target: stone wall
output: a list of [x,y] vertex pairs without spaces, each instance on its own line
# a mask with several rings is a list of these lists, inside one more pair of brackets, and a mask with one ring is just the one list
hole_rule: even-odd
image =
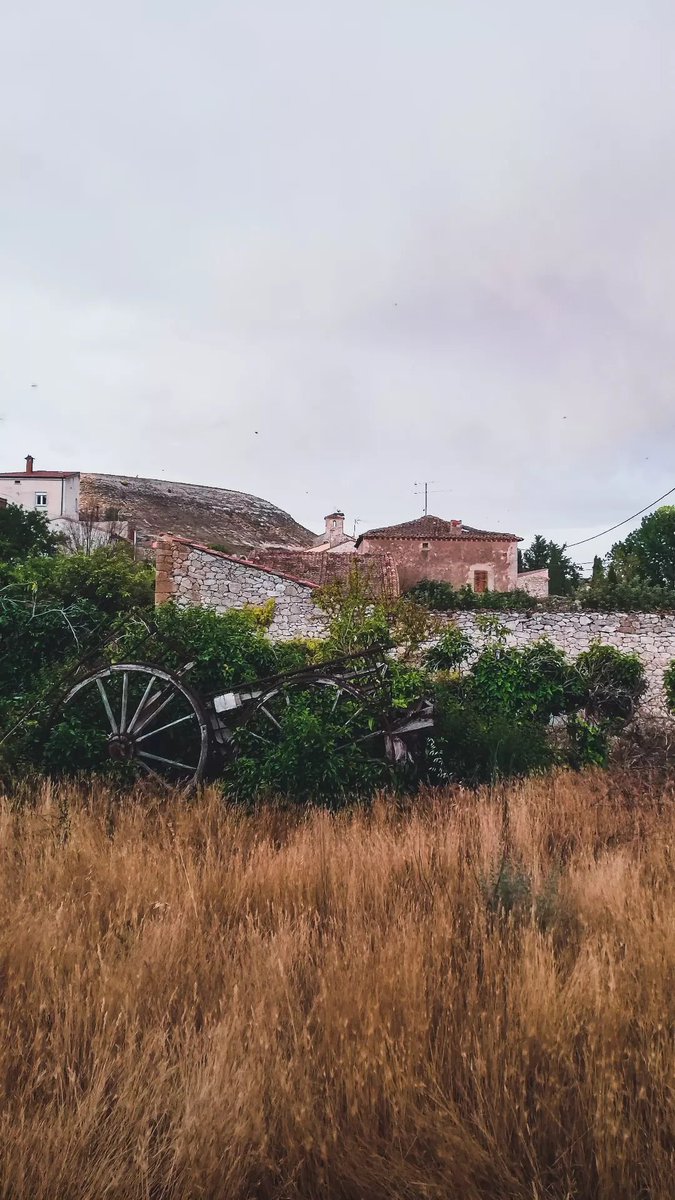
[[247,555],[248,560],[271,569],[315,582],[319,586],[348,578],[350,571],[357,569],[363,581],[374,597],[388,596],[395,597],[399,595],[399,580],[395,562],[388,553],[366,553],[314,551],[282,547],[269,547],[256,550]]
[[318,637],[325,633],[325,619],[312,600],[316,584],[274,571],[179,538],[161,538],[157,545],[156,603],[160,604],[170,600],[180,606],[198,606],[210,608],[221,613],[233,608],[242,608],[246,605],[260,605],[272,597],[275,602],[275,614],[269,632],[272,639],[281,640],[302,636]]
[[[156,600],[158,604],[170,600],[182,606],[196,605],[212,608],[220,612],[250,604],[260,605],[271,597],[277,603],[269,636],[279,640],[295,637],[321,637],[326,631],[325,619],[313,602],[314,582],[214,551],[183,539],[163,538],[157,543],[157,569]],[[508,644],[523,647],[545,636],[573,659],[597,640],[626,652],[636,652],[645,665],[648,688],[643,705],[645,710],[664,715],[663,672],[675,656],[675,614],[629,613],[594,613],[578,611],[542,610],[529,613],[494,613],[495,618],[508,630]],[[480,630],[474,612],[456,612],[446,616],[443,621],[456,624],[469,635],[479,650],[486,637]]]
[[529,571],[517,573],[517,588],[526,592],[530,595],[538,599],[548,598],[549,594],[549,573],[548,569],[537,569]]
[[[622,652],[635,652],[644,662],[648,687],[642,708],[653,713],[665,714],[665,698],[663,688],[663,672],[675,655],[675,614],[633,613],[557,612],[541,611],[530,614],[494,613],[495,617],[509,630],[508,644],[521,647],[546,636],[573,659],[595,641],[614,646]],[[469,612],[457,612],[447,616],[448,623],[456,623],[471,639],[479,649],[486,639],[476,625],[476,614]]]
[[421,580],[427,579],[448,582],[455,588],[474,585],[474,571],[487,572],[489,590],[512,591],[517,587],[517,541],[492,540],[488,538],[430,538],[426,541],[416,537],[371,536],[364,534],[358,548],[358,553],[386,552],[391,556],[397,567],[401,590],[405,591]]

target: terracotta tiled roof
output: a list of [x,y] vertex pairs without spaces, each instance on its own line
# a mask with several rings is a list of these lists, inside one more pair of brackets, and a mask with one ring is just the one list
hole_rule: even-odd
[[357,546],[362,540],[382,538],[437,540],[522,541],[517,535],[503,532],[482,530],[429,515],[414,520],[386,527],[380,527],[364,532],[357,541]]
[[30,479],[34,478],[39,479],[62,479],[76,477],[80,472],[64,471],[35,470],[31,472],[22,471],[10,472],[0,472],[0,478],[5,479]]

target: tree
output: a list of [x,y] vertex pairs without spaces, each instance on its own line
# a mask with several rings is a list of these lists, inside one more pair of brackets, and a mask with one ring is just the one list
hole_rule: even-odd
[[605,573],[604,564],[602,558],[596,555],[593,561],[591,584],[593,586],[597,586],[604,582],[605,578]]
[[549,590],[551,595],[568,595],[577,588],[581,580],[580,572],[574,563],[565,553],[566,546],[547,540],[541,535],[536,535],[530,547],[519,555],[519,569],[527,571],[532,570],[549,569]]
[[623,541],[613,545],[611,552],[611,563],[617,575],[622,581],[631,582],[640,580],[653,586],[675,589],[675,506],[663,506],[643,519],[639,528],[628,535]]
[[46,517],[40,513],[26,510],[16,505],[8,505],[0,508],[0,562],[14,562],[37,555],[53,555],[59,547],[59,539],[51,531]]

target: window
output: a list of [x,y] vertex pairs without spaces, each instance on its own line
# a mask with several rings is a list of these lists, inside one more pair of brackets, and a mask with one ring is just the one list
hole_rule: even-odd
[[42,492],[37,492],[35,495],[35,505],[36,509],[47,509],[48,505],[48,498],[46,493]]
[[474,573],[474,581],[473,588],[476,593],[483,593],[488,590],[489,582],[488,572],[484,570],[476,570]]
[[429,550],[429,542],[424,540],[421,544],[422,553],[423,552],[428,552]]

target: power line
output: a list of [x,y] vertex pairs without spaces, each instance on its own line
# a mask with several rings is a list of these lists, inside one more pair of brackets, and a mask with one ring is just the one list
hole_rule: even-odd
[[567,544],[566,548],[569,549],[585,544],[603,536],[617,529],[633,520],[648,511],[661,501],[675,492],[675,486],[645,507],[627,518],[603,531],[575,543]]

